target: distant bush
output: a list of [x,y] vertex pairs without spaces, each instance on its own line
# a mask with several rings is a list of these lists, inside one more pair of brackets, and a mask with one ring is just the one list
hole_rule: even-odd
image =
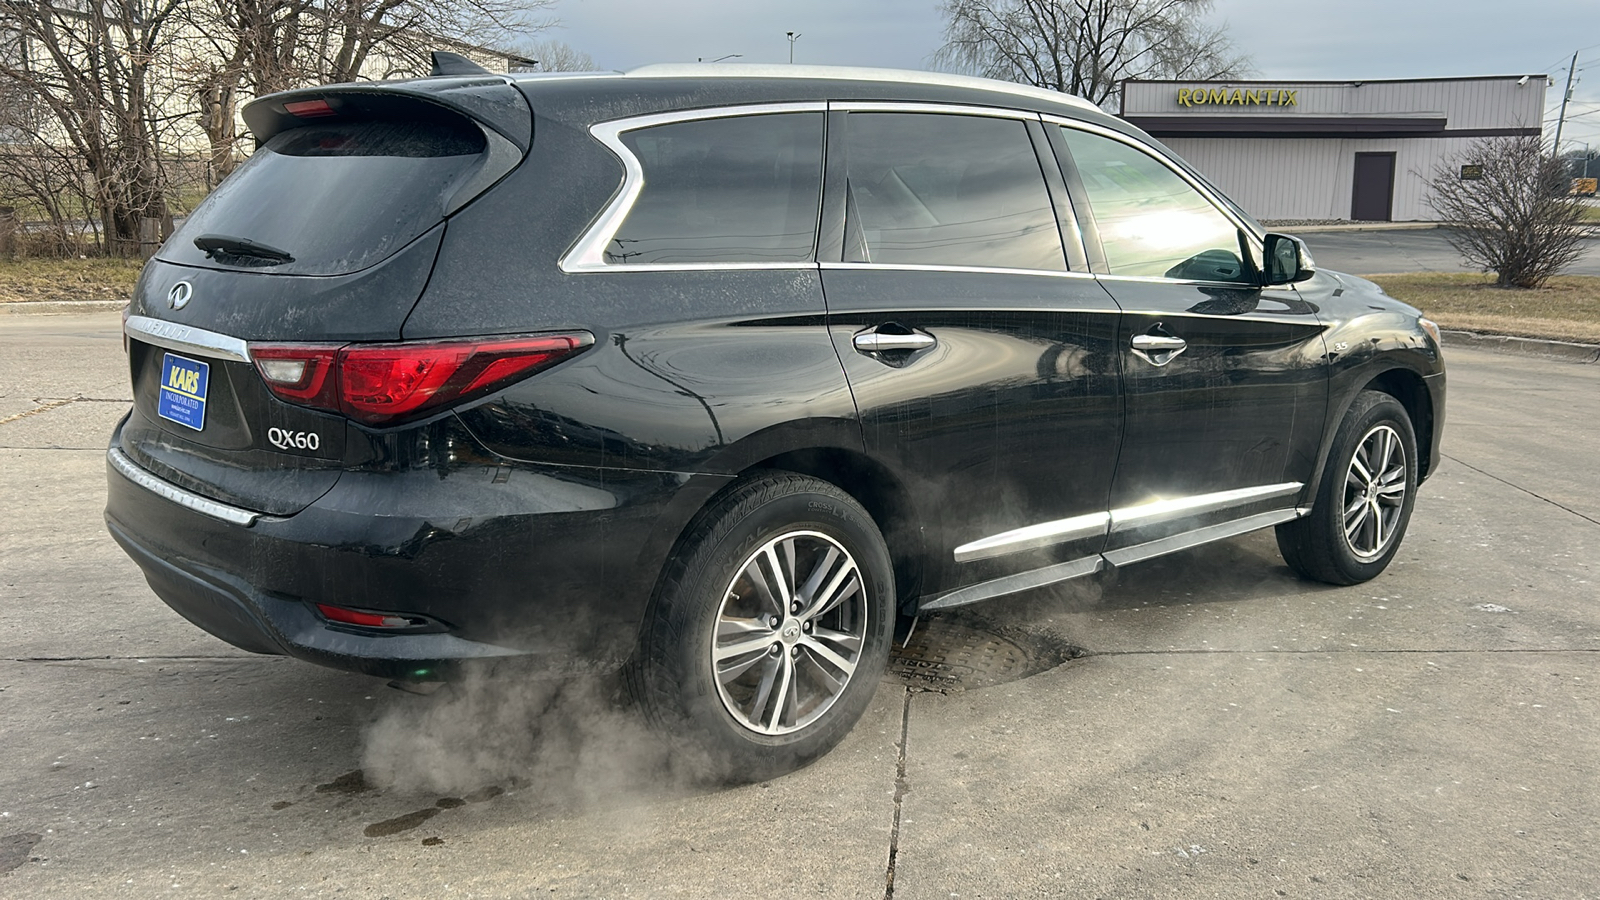
[[1450,241],[1470,265],[1496,273],[1498,287],[1537,288],[1578,258],[1584,236],[1583,206],[1568,194],[1569,180],[1565,163],[1545,152],[1538,136],[1489,138],[1476,142],[1464,156],[1445,160],[1434,169],[1428,204],[1455,228],[1448,233]]

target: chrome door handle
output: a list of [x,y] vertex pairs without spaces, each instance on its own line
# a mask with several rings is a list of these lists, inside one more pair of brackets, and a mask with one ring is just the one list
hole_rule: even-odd
[[854,336],[853,345],[859,351],[870,353],[890,351],[912,351],[930,348],[936,344],[936,340],[933,336],[919,333],[901,334],[874,332],[864,332]]
[[[1133,336],[1131,340],[1132,352],[1137,356],[1156,367],[1164,367],[1184,351],[1187,347],[1186,340],[1166,334],[1141,333]],[[1151,330],[1157,330],[1162,327],[1158,324]]]
[[1148,352],[1174,352],[1184,350],[1187,345],[1186,341],[1180,338],[1167,336],[1147,334],[1139,334],[1132,337],[1132,347],[1136,350]]

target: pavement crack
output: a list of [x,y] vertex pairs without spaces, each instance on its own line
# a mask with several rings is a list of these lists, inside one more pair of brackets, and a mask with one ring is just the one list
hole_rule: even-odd
[[1441,454],[1446,458],[1482,475],[1513,488],[1574,515],[1593,524],[1600,525],[1600,521],[1594,518],[1526,488],[1465,462],[1457,457]]
[[2,425],[49,411],[72,403],[73,399],[60,399],[62,400],[37,401],[40,405],[32,409],[0,418],[0,425]]
[[895,888],[895,880],[903,806],[903,797],[907,791],[906,772],[907,749],[912,696],[916,691],[909,687],[905,689],[902,713],[902,731],[899,743],[895,788],[893,797],[894,811],[887,862],[884,900],[892,900]]
[[1591,648],[1580,647],[1576,648],[1311,648],[1279,648],[1267,650],[1247,649],[1207,649],[1179,648],[1140,650],[1084,650],[1081,658],[1127,656],[1204,655],[1299,655],[1318,654],[1322,655],[1345,654],[1355,655],[1416,654],[1545,654],[1600,653],[1600,647]]
[[249,660],[268,661],[282,657],[264,657],[256,655],[234,654],[190,655],[97,656],[40,656],[0,658],[0,662],[31,663],[83,662],[94,661],[131,661],[136,662],[156,660],[161,661],[239,660]]

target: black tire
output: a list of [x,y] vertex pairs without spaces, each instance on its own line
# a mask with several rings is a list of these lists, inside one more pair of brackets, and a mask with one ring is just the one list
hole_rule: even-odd
[[[834,748],[866,710],[887,663],[895,612],[892,564],[882,534],[868,513],[843,490],[817,479],[786,473],[764,473],[742,480],[692,521],[663,575],[641,631],[639,649],[626,674],[631,696],[705,780],[727,784],[764,780],[808,764]],[[814,606],[778,612],[776,597],[785,587]],[[779,578],[770,566],[775,558],[787,577]],[[764,649],[734,652],[770,640]],[[847,638],[860,632],[855,648]],[[854,662],[849,671],[835,662]]]
[[[1368,581],[1384,571],[1401,544],[1414,504],[1418,477],[1416,440],[1412,424],[1404,407],[1390,394],[1365,390],[1354,400],[1335,437],[1310,515],[1276,527],[1277,541],[1281,554],[1291,568],[1305,578],[1341,586]],[[1372,478],[1365,474],[1368,462],[1383,451],[1381,442],[1392,439],[1396,445],[1389,453],[1390,462]],[[1403,474],[1393,470],[1403,460]],[[1347,534],[1347,523],[1356,530]],[[1396,487],[1404,491],[1396,498]]]

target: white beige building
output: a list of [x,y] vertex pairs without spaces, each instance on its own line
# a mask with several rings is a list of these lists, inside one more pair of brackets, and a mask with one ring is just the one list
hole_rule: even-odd
[[1181,155],[1259,219],[1422,221],[1437,218],[1426,202],[1427,185],[1436,167],[1468,152],[1477,139],[1496,136],[1540,135],[1548,78],[1544,75],[1356,81],[1124,81],[1120,115]]

